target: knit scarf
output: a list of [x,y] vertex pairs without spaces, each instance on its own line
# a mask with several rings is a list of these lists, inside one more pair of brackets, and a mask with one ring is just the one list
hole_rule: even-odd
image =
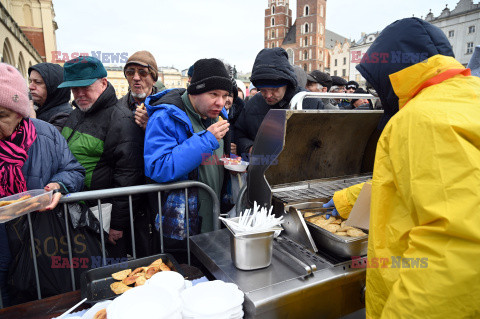
[[25,178],[21,170],[28,157],[27,152],[37,137],[36,130],[32,122],[28,119],[22,119],[18,127],[9,138],[0,141],[0,197],[8,196],[23,192],[27,190]]

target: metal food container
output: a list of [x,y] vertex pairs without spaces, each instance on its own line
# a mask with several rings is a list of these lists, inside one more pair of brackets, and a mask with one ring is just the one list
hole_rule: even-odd
[[317,246],[317,248],[326,250],[340,257],[345,258],[355,257],[359,256],[363,256],[367,254],[368,242],[368,236],[356,237],[346,237],[342,238],[333,234],[326,230],[312,223],[308,222],[307,218],[307,226],[309,230],[311,235]]
[[[236,268],[243,270],[251,270],[264,268],[269,266],[271,263],[273,251],[273,240],[275,231],[256,233],[241,235],[236,235],[225,221],[224,223],[229,230],[230,235],[231,257]],[[238,220],[238,218],[233,218],[230,220]]]
[[[368,246],[368,236],[356,237],[350,237],[338,236],[310,222],[308,217],[304,218],[310,234],[315,244],[317,249],[325,250],[342,258],[347,258],[366,255]],[[298,203],[285,206],[286,211],[293,209],[299,211],[299,216],[303,216],[306,211],[314,212],[316,208],[322,207],[322,204],[326,202],[327,198],[323,201],[315,201]]]

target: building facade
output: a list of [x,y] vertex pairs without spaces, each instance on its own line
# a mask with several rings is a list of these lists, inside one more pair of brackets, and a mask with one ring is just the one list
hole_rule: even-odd
[[350,49],[350,69],[349,80],[353,80],[359,83],[359,85],[365,87],[366,81],[357,70],[356,67],[360,62],[371,45],[375,40],[379,34],[379,32],[371,33],[367,34],[362,32],[360,40],[357,42],[352,42]]
[[167,89],[184,87],[185,88],[186,81],[182,80],[182,74],[178,69],[171,67],[159,67],[159,79],[164,85]]
[[127,94],[128,92],[129,87],[128,82],[123,72],[123,66],[105,66],[105,68],[107,72],[107,78],[110,83],[111,83],[115,90],[117,98],[120,98]]
[[264,38],[265,48],[282,47],[287,51],[290,63],[302,67],[306,72],[310,72],[314,70],[324,70],[325,66],[325,32],[326,10],[326,0],[297,0],[297,15],[294,22],[292,18],[292,12],[289,6],[289,0],[268,0],[268,6],[265,10],[265,19]]
[[339,76],[343,78],[348,81],[350,76],[350,61],[351,63],[350,54],[350,43],[346,38],[343,43],[337,41],[333,49],[329,50],[330,57],[329,62],[329,73],[332,75]]
[[444,8],[439,16],[435,17],[431,11],[426,15],[425,20],[439,27],[445,34],[453,47],[454,54],[456,59],[465,66],[467,65],[472,55],[475,46],[480,45],[480,3],[474,4],[472,0],[460,0],[452,11],[447,7]]
[[18,15],[18,10],[16,10],[13,1],[5,0],[0,0],[0,61],[13,65],[18,69],[26,79],[28,75],[27,72],[29,67],[43,61],[43,59],[36,48],[24,32],[19,24],[23,21]]

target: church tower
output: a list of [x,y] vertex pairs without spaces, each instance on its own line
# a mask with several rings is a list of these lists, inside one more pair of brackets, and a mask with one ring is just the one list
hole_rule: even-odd
[[295,64],[300,66],[308,73],[314,70],[324,70],[325,33],[326,17],[326,0],[297,0],[296,35],[296,41],[297,47],[295,60]]
[[289,0],[268,0],[268,7],[265,11],[265,38],[264,36],[265,48],[280,47],[290,28],[292,24],[292,13],[289,7]]

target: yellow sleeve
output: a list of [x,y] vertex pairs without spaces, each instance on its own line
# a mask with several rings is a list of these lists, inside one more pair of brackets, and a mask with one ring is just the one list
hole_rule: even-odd
[[[347,219],[365,183],[361,183],[354,185],[336,192],[333,197],[333,202],[334,200],[335,207],[339,213],[339,214],[343,219]],[[371,180],[365,182],[371,184]]]

